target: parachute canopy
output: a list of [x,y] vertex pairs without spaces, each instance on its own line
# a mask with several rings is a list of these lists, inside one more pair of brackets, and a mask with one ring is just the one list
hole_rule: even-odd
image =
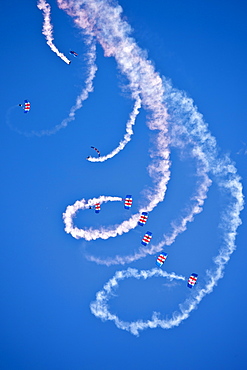
[[76,57],[79,55],[74,51],[70,50],[72,51],[68,52]]
[[167,253],[163,253],[159,255],[157,259],[156,264],[160,267],[162,266],[166,259],[168,255]]
[[100,156],[100,151],[96,148],[92,146],[90,147],[95,150],[98,154],[99,158]]
[[143,226],[146,222],[148,218],[148,213],[146,212],[142,212],[142,213],[138,222],[138,225]]
[[30,102],[28,100],[24,100],[24,113],[26,113],[30,111]]
[[30,111],[30,106],[31,106],[29,101],[28,100],[24,100],[24,105],[20,104],[18,105],[22,107],[23,107],[24,111],[24,113],[26,113]]
[[99,213],[101,208],[100,203],[96,203],[95,206],[95,213]]
[[147,231],[143,238],[141,244],[145,246],[148,245],[151,240],[152,236],[152,233],[148,231],[148,233]]
[[124,206],[125,209],[130,209],[132,205],[132,196],[130,195],[126,195],[126,198],[123,200],[125,201]]
[[198,276],[198,274],[194,273],[192,273],[189,278],[188,281],[187,285],[190,289],[191,288],[196,284]]

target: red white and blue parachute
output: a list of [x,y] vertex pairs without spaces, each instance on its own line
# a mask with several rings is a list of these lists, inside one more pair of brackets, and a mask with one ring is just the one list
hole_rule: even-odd
[[192,273],[189,278],[188,281],[187,285],[190,289],[191,288],[196,284],[198,276],[198,274],[194,273]]
[[30,102],[28,100],[24,100],[24,113],[26,113],[30,111]]
[[93,146],[90,147],[95,150],[98,154],[99,158],[100,156],[100,151],[96,148]]
[[70,50],[72,51],[68,52],[76,57],[79,55],[74,51]]
[[100,203],[96,203],[95,206],[95,213],[99,213],[101,208]]
[[30,111],[31,104],[30,103],[28,100],[24,100],[24,105],[20,104],[18,105],[22,107],[23,107],[24,111],[24,113],[26,113]]
[[147,231],[143,238],[141,244],[145,246],[149,244],[152,238],[152,233],[148,231],[148,233]]
[[159,255],[156,261],[156,264],[160,267],[161,267],[167,258],[168,254],[167,253],[163,253]]
[[146,212],[142,212],[142,213],[138,222],[138,225],[143,226],[146,222],[148,218],[148,213]]
[[124,200],[125,201],[124,206],[125,209],[130,209],[132,205],[133,199],[132,201],[132,196],[130,195],[126,195],[126,198],[122,200]]

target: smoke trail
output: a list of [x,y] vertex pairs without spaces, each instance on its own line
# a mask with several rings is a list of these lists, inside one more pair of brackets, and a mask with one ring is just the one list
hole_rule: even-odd
[[[92,313],[103,320],[112,320],[118,328],[128,331],[135,335],[139,335],[139,331],[149,328],[155,328],[160,327],[164,329],[168,329],[178,325],[184,320],[188,318],[191,311],[196,308],[205,295],[211,293],[218,280],[223,277],[224,268],[235,248],[235,240],[238,226],[242,223],[239,216],[244,204],[242,189],[240,178],[236,173],[236,169],[234,165],[228,157],[223,158],[219,158],[215,140],[207,130],[207,126],[203,121],[202,117],[193,105],[193,101],[186,97],[185,93],[172,89],[170,84],[170,90],[168,94],[169,105],[171,109],[177,107],[174,119],[177,123],[181,122],[180,133],[183,137],[185,132],[184,126],[190,135],[190,140],[195,139],[200,140],[195,151],[204,161],[204,167],[214,175],[221,191],[227,192],[231,200],[221,216],[221,222],[220,227],[222,231],[223,246],[220,249],[218,254],[213,260],[215,266],[214,270],[207,271],[207,281],[204,288],[196,290],[194,295],[179,306],[181,312],[173,314],[171,318],[167,319],[163,319],[161,313],[153,313],[151,320],[146,321],[140,320],[132,322],[127,322],[120,320],[117,315],[113,315],[109,312],[107,302],[111,296],[110,291],[105,294],[103,290],[100,295],[96,295],[96,301],[92,303],[91,308]],[[184,231],[184,226],[182,223],[179,227],[175,227],[172,236],[165,239],[164,244],[169,245],[173,242],[177,233]],[[178,136],[179,127],[175,127],[176,135],[176,140],[174,136],[174,145],[178,146],[182,146]],[[151,251],[146,249],[142,254],[159,251],[163,244],[162,242],[160,245],[152,247]],[[131,258],[128,260],[123,258],[125,263],[132,262]],[[119,263],[123,263],[121,257],[117,256],[116,261],[119,257]],[[203,148],[203,152],[199,150],[199,147]],[[124,274],[124,278],[130,277]],[[186,111],[188,116],[184,117]],[[136,277],[133,273],[132,277]]]
[[[198,288],[193,296],[188,299],[183,303],[179,305],[180,312],[174,312],[171,318],[162,319],[160,313],[154,312],[151,319],[146,321],[141,320],[130,322],[123,321],[116,315],[110,313],[107,302],[111,297],[113,287],[118,287],[118,280],[122,280],[129,277],[133,277],[138,279],[141,277],[148,278],[158,275],[150,274],[149,270],[138,273],[137,270],[128,269],[127,271],[118,271],[112,279],[104,286],[103,291],[96,293],[96,301],[92,302],[90,306],[92,312],[95,316],[100,318],[104,321],[108,320],[113,321],[118,328],[128,331],[134,335],[138,336],[140,331],[149,328],[155,328],[160,327],[164,329],[169,329],[179,325],[184,320],[188,318],[190,313],[198,306],[204,296],[212,292],[219,279],[222,278],[225,266],[236,247],[235,245],[236,231],[241,222],[239,215],[244,203],[243,200],[242,187],[239,176],[236,175],[232,164],[228,157],[223,161],[218,161],[218,176],[225,176],[226,168],[228,168],[229,179],[220,180],[219,185],[222,189],[227,190],[232,198],[231,202],[225,211],[222,216],[222,222],[221,226],[223,230],[223,247],[219,250],[219,254],[213,259],[216,266],[215,270],[211,270],[207,271],[207,281],[204,288]],[[221,171],[221,165],[224,165],[224,169]]]
[[88,45],[88,51],[86,57],[88,68],[87,77],[85,81],[85,86],[82,90],[82,92],[78,95],[76,99],[76,103],[71,107],[68,117],[63,120],[60,124],[56,125],[53,129],[49,130],[43,130],[38,132],[34,131],[31,132],[32,135],[40,136],[49,135],[55,134],[57,132],[61,129],[66,127],[71,121],[75,120],[75,115],[76,111],[82,107],[82,103],[89,97],[89,93],[93,91],[93,81],[96,75],[97,67],[95,63],[96,59],[96,47],[95,43],[92,38],[88,37],[86,41],[86,45]]
[[[168,95],[171,109],[177,107],[175,120],[185,124],[191,136],[200,140],[197,148],[197,152],[205,161],[204,166],[214,175],[220,190],[229,196],[228,205],[222,214],[220,228],[222,231],[222,238],[223,242],[218,254],[213,260],[216,269],[207,271],[207,281],[204,288],[197,289],[194,295],[179,306],[181,312],[173,314],[171,318],[167,319],[162,319],[160,313],[153,313],[151,320],[145,321],[141,320],[132,322],[127,322],[120,320],[117,315],[113,315],[109,312],[107,302],[111,296],[110,291],[105,294],[104,291],[97,294],[96,301],[92,303],[91,308],[92,313],[104,320],[112,320],[118,328],[128,331],[135,335],[139,335],[139,331],[149,328],[155,328],[160,327],[164,329],[168,329],[178,325],[184,320],[188,318],[191,311],[196,308],[204,296],[212,292],[219,279],[223,277],[224,268],[235,248],[235,240],[238,226],[241,224],[240,213],[244,206],[244,202],[240,178],[236,173],[236,169],[234,165],[228,157],[223,158],[219,158],[215,140],[207,130],[207,126],[203,121],[202,117],[193,105],[193,101],[186,97],[185,93],[178,91],[170,87],[171,89]],[[182,224],[180,227],[175,228],[173,235],[165,240],[165,244],[169,245],[173,241],[177,232],[183,231],[184,228]],[[173,141],[178,147],[179,138]],[[183,117],[186,111],[190,119]],[[180,133],[184,135],[184,125]],[[178,126],[174,129],[178,135]],[[199,146],[205,150],[200,152]],[[163,246],[156,246],[156,250]],[[129,277],[125,273],[123,278]],[[123,262],[131,262],[131,259]],[[119,263],[122,262],[120,257]],[[148,249],[144,252],[148,253]],[[136,277],[133,273],[132,277]]]
[[10,122],[10,115],[11,109],[7,113],[6,118],[8,126],[14,131],[18,133],[27,137],[38,136],[36,137],[49,136],[55,134],[62,129],[67,127],[67,126],[71,121],[75,120],[75,115],[77,110],[79,110],[82,106],[83,101],[85,101],[93,90],[93,81],[96,75],[97,67],[95,63],[96,59],[96,47],[95,43],[91,37],[88,37],[85,42],[88,47],[88,50],[86,54],[86,63],[88,67],[87,76],[85,82],[85,86],[82,90],[80,94],[77,96],[75,104],[71,108],[69,114],[62,122],[51,129],[38,131],[33,130],[29,132],[23,131],[13,126]]
[[[170,174],[167,160],[159,161],[159,167],[153,168],[154,175],[158,174],[162,178],[154,187],[153,193],[148,195],[149,200],[149,204],[144,208],[144,207],[139,210],[139,213],[132,215],[129,219],[122,222],[122,223],[111,228],[109,227],[102,227],[99,229],[93,229],[91,228],[87,230],[80,229],[74,226],[73,220],[79,208],[84,210],[80,206],[84,207],[84,200],[74,202],[74,204],[67,207],[63,215],[63,219],[65,224],[65,231],[71,234],[75,239],[84,238],[87,240],[94,240],[100,238],[105,239],[126,233],[137,226],[139,217],[141,212],[150,212],[157,206],[159,202],[163,201],[169,178]],[[102,196],[97,198],[98,202],[106,201],[111,200],[112,197],[106,197]],[[115,200],[122,200],[122,198],[112,198]]]
[[[191,198],[191,203],[185,211],[185,215],[179,220],[171,222],[172,231],[169,235],[163,234],[163,240],[156,245],[152,244],[147,247],[140,247],[138,251],[133,254],[123,256],[117,255],[112,258],[102,258],[89,255],[86,256],[87,259],[98,264],[109,266],[111,265],[131,263],[148,255],[153,255],[161,251],[165,246],[169,246],[175,242],[177,236],[187,229],[187,224],[194,220],[194,216],[198,214],[202,211],[202,207],[207,196],[208,190],[212,182],[208,175],[210,171],[210,167],[215,165],[207,160],[217,157],[217,153],[216,140],[207,132],[207,126],[204,122],[202,116],[198,113],[197,109],[193,104],[192,99],[179,99],[180,92],[172,89],[171,85],[167,82],[166,90],[167,92],[168,110],[171,111],[169,119],[173,124],[169,133],[170,141],[172,145],[182,150],[186,148],[186,154],[196,159],[197,167],[197,175],[201,179],[198,184],[195,193]],[[183,118],[188,115],[188,111],[192,117],[198,116],[198,125],[200,126],[196,131],[205,133],[198,138],[198,137],[193,140],[193,136],[187,128]],[[204,153],[202,146],[208,141],[207,147],[211,150]],[[172,111],[180,112],[175,117]],[[176,98],[172,104],[171,95]],[[187,105],[189,101],[190,106]],[[177,105],[180,109],[176,108]]]
[[101,318],[103,321],[108,320],[113,321],[118,328],[129,331],[134,335],[138,335],[140,330],[142,330],[147,327],[155,327],[156,323],[156,315],[154,312],[152,319],[146,322],[141,320],[134,322],[125,322],[121,320],[115,315],[110,313],[108,309],[108,303],[109,299],[113,296],[113,294],[118,287],[118,282],[127,278],[144,279],[144,280],[155,277],[162,277],[167,279],[171,281],[174,280],[180,280],[184,281],[185,277],[177,275],[174,273],[168,273],[160,269],[155,268],[150,270],[143,270],[139,271],[132,268],[128,268],[127,270],[117,271],[113,277],[104,285],[103,290],[99,291],[96,295],[96,301],[92,302],[90,305],[91,312],[97,317]]
[[[143,106],[149,113],[149,118],[148,125],[151,130],[159,130],[156,143],[156,152],[152,154],[154,160],[148,169],[154,183],[154,188],[148,195],[149,204],[144,209],[140,210],[150,212],[156,207],[158,203],[164,200],[167,184],[170,178],[170,165],[167,132],[167,112],[163,102],[163,98],[164,90],[162,80],[158,74],[154,71],[154,68],[150,62],[146,60],[140,48],[127,35],[130,30],[125,23],[123,28],[119,13],[119,10],[111,12],[111,8],[106,2],[102,8],[100,2],[97,10],[97,2],[85,4],[86,8],[88,5],[87,14],[79,7],[80,1],[74,4],[71,2],[72,8],[68,8],[69,3],[64,1],[58,1],[59,7],[67,10],[68,14],[73,15],[77,26],[84,30],[86,24],[90,34],[94,34],[94,23],[98,21],[95,17],[95,10],[99,17],[99,22],[94,35],[104,48],[105,54],[115,56],[120,71],[126,76],[129,81],[129,86],[133,97],[140,94]],[[103,229],[98,232],[99,237],[106,239],[127,232],[137,225],[138,215],[134,215],[128,221],[124,221],[121,225],[117,225],[115,229]],[[69,217],[65,218],[66,231],[71,233],[76,238],[84,237],[84,231],[71,227],[72,223]],[[73,206],[70,206],[70,216],[73,217]],[[98,30],[98,26],[101,30],[105,37],[104,40]],[[114,26],[114,21],[119,23],[116,30]],[[138,99],[136,105],[141,104]],[[130,118],[130,125],[134,121]],[[116,45],[114,39],[118,40]],[[110,14],[106,14],[109,9]],[[106,22],[108,18],[112,20]],[[104,44],[107,38],[107,44]],[[108,38],[112,41],[108,42]],[[68,220],[69,226],[66,224]]]
[[[110,313],[107,302],[111,296],[113,287],[118,285],[118,281],[130,277],[138,278],[158,276],[147,271],[139,273],[135,270],[129,269],[118,273],[104,286],[104,290],[97,294],[96,301],[91,304],[91,312],[103,320],[109,320],[114,321],[117,327],[137,335],[142,329],[159,327],[171,328],[180,324],[200,302],[205,295],[210,293],[223,275],[224,268],[235,248],[235,240],[238,226],[242,223],[239,216],[244,204],[241,183],[235,167],[228,157],[219,157],[215,138],[210,134],[201,114],[197,110],[192,101],[184,93],[172,88],[171,83],[161,78],[150,61],[130,36],[131,28],[121,17],[122,8],[117,5],[113,5],[104,0],[89,0],[73,1],[57,0],[58,6],[72,16],[76,25],[87,34],[95,37],[102,47],[106,56],[114,56],[120,71],[129,81],[129,87],[132,93],[140,96],[143,107],[149,114],[147,124],[150,130],[157,130],[156,147],[151,156],[152,160],[148,170],[155,186],[148,196],[149,203],[144,210],[150,212],[160,202],[164,199],[168,182],[170,177],[170,148],[175,147],[181,150],[190,150],[191,156],[195,158],[197,163],[197,173],[201,178],[187,214],[180,221],[172,224],[173,232],[169,235],[164,235],[162,242],[150,250],[142,249],[136,255],[129,258],[117,256],[118,263],[126,263],[158,250],[165,245],[171,245],[175,240],[178,234],[186,230],[187,224],[193,221],[195,215],[199,213],[206,198],[207,192],[212,180],[218,184],[220,193],[227,195],[228,203],[221,217],[220,229],[222,238],[222,244],[217,255],[214,260],[215,268],[207,272],[207,280],[203,288],[199,287],[190,298],[180,305],[180,312],[173,314],[170,319],[162,319],[160,314],[154,313],[151,320],[146,321],[126,322],[120,320],[117,316]],[[92,234],[102,238],[120,235],[136,225],[137,215],[133,215],[125,224],[117,225],[109,231],[108,229],[93,230]],[[66,210],[66,231],[71,233],[75,237],[85,237],[85,231],[73,227],[72,218],[76,211],[76,203]],[[92,237],[90,231],[88,237]]]
[[53,41],[54,40],[53,35],[53,27],[51,23],[51,16],[50,18],[51,9],[50,5],[44,0],[38,0],[37,6],[39,9],[43,11],[44,20],[42,33],[43,33],[46,38],[46,41],[51,50],[66,63],[70,65],[71,62],[64,54],[60,52],[54,44]]
[[141,100],[139,96],[137,96],[132,113],[130,115],[129,121],[127,122],[126,129],[126,134],[124,135],[124,139],[120,141],[119,145],[111,152],[107,155],[96,158],[97,157],[88,157],[87,160],[91,162],[103,162],[109,159],[114,157],[116,155],[122,150],[123,150],[129,141],[130,141],[133,134],[133,130],[132,128],[135,123],[137,115],[139,114],[139,111],[141,107]]
[[164,247],[172,245],[175,241],[177,236],[183,232],[187,229],[187,223],[194,221],[194,216],[202,211],[202,206],[207,195],[208,188],[211,184],[211,181],[206,174],[202,181],[202,182],[197,190],[195,195],[190,199],[195,202],[185,210],[187,214],[179,220],[171,223],[173,231],[168,235],[164,234],[162,239],[157,245],[151,244],[146,247],[141,246],[135,253],[124,256],[117,255],[111,258],[102,258],[87,254],[86,257],[89,261],[94,262],[98,264],[108,266],[121,264],[122,265],[136,261],[149,255],[153,255],[157,253],[162,251]]
[[90,228],[86,230],[79,229],[73,225],[73,219],[78,211],[79,210],[84,210],[97,203],[101,204],[110,201],[123,201],[123,199],[119,197],[103,196],[99,196],[101,197],[91,199],[87,201],[84,199],[75,202],[73,206],[68,206],[64,214],[63,213],[63,218],[65,225],[65,231],[71,234],[75,239],[83,238],[88,241],[95,240],[99,238],[106,239],[120,235],[127,232],[132,228],[136,226],[138,221],[138,215],[132,216],[128,221],[124,221],[121,225],[115,226],[111,228],[104,228],[96,229]]
[[[132,94],[140,94],[144,107],[150,114],[148,124],[149,128],[153,130],[160,129],[163,133],[167,133],[167,110],[163,103],[164,97],[164,89],[161,77],[155,71],[153,66],[146,58],[146,56],[129,35],[131,30],[128,24],[122,21],[120,16],[122,9],[120,6],[112,7],[105,1],[80,1],[75,3],[62,0],[58,0],[58,5],[61,9],[65,9],[67,13],[73,16],[75,24],[86,33],[93,34],[96,39],[102,46],[106,56],[115,56],[118,67],[121,73],[126,76],[129,81],[129,88]],[[163,141],[159,155],[165,150]],[[85,9],[79,8],[82,3]]]

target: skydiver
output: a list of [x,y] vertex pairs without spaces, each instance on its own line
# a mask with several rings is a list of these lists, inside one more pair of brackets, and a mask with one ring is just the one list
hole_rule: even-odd
[[79,55],[74,51],[70,51],[70,55],[71,54],[76,57]]

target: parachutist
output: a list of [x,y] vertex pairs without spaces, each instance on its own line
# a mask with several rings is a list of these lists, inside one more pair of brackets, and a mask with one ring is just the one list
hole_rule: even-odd
[[143,226],[146,222],[148,218],[148,213],[146,212],[142,212],[142,213],[138,222],[138,225]]
[[90,147],[95,150],[98,154],[99,158],[100,156],[100,151],[96,148],[93,146]]
[[95,213],[99,213],[101,208],[100,203],[96,203],[95,206]]
[[194,273],[192,273],[189,278],[188,281],[187,285],[190,289],[191,288],[196,285],[198,277],[198,274]]
[[166,254],[168,253],[163,253],[159,255],[156,261],[156,263],[159,267],[163,267],[162,266],[164,263],[168,255]]
[[132,200],[132,195],[126,195],[126,198],[122,200],[124,200],[125,201],[124,206],[125,209],[130,209],[132,205],[133,199]]
[[19,104],[19,106],[23,107],[24,111],[24,113],[26,113],[30,111],[31,105],[29,101],[28,100],[24,100],[24,108],[22,104]]
[[74,55],[76,57],[79,55],[74,51],[70,51],[70,54]]
[[150,242],[152,238],[152,232],[147,231],[143,238],[141,243],[142,245],[147,246]]

